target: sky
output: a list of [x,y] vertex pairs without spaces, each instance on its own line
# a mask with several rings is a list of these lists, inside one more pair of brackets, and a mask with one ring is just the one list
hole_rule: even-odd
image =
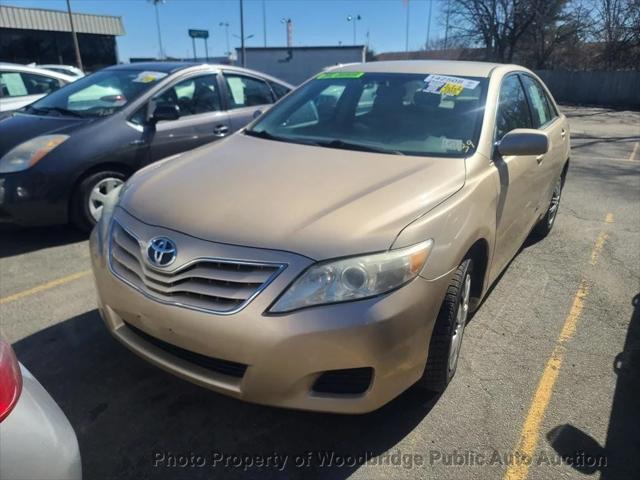
[[[349,15],[362,17],[356,24],[357,44],[366,44],[368,31],[370,45],[376,52],[405,51],[407,8],[409,8],[409,49],[414,50],[423,46],[427,37],[429,0],[264,0],[267,46],[286,46],[286,26],[280,21],[285,17],[293,20],[293,46],[344,45],[353,44],[353,22],[346,21]],[[228,22],[231,50],[239,45],[240,26],[239,0],[167,0],[159,6],[161,33],[166,55],[180,58],[193,56],[192,43],[187,32],[189,28],[210,30],[208,46],[210,56],[222,56],[226,50],[225,28],[220,26],[220,22]],[[131,57],[156,57],[159,53],[158,38],[153,4],[148,0],[70,0],[74,12],[122,16],[126,34],[117,38],[119,59],[126,62]],[[264,47],[263,0],[244,0],[245,36],[255,35],[246,42],[247,46]],[[4,5],[66,10],[66,0],[1,0]],[[442,13],[446,0],[433,0],[430,39],[443,38]],[[199,40],[196,46],[198,56],[204,56],[203,41]]]

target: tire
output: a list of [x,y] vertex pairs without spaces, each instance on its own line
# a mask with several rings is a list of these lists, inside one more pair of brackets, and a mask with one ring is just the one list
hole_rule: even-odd
[[554,188],[548,209],[542,219],[537,223],[532,232],[533,237],[536,239],[543,239],[549,234],[554,226],[560,204],[563,184],[563,179],[561,175],[557,181]]
[[72,223],[80,229],[86,232],[90,231],[96,223],[101,212],[102,202],[100,195],[108,193],[118,186],[123,184],[126,179],[126,175],[121,172],[111,170],[107,170],[91,174],[82,180],[78,186],[72,198],[70,207]]
[[470,311],[469,303],[471,290],[473,263],[471,259],[465,259],[458,267],[448,288],[434,327],[429,346],[429,352],[424,373],[418,384],[422,387],[435,392],[443,392],[453,377],[456,371],[464,330]]

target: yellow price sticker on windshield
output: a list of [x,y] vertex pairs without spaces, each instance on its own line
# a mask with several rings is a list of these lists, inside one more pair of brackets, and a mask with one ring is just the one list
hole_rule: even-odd
[[463,85],[451,83],[447,83],[441,88],[439,93],[450,96],[457,96],[461,94],[464,89]]

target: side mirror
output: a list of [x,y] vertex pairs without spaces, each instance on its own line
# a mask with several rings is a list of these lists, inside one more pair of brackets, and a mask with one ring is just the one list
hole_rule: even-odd
[[497,146],[499,153],[503,156],[515,156],[542,155],[548,152],[549,146],[549,139],[546,133],[533,129],[514,129],[508,133],[499,141]]
[[169,121],[176,120],[180,118],[180,109],[178,105],[164,104],[158,105],[154,103],[156,102],[151,102],[149,106],[147,117],[147,122],[154,124],[160,121]]

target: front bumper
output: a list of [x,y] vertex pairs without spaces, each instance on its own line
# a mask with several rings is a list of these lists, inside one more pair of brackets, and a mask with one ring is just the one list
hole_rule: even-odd
[[26,226],[40,226],[62,224],[68,222],[67,200],[63,191],[65,182],[57,178],[30,170],[21,172],[0,174],[0,223],[9,223]]
[[80,453],[75,433],[66,417],[55,402],[40,384],[22,364],[23,388],[17,404],[0,425],[0,479],[29,480],[35,479],[48,480],[78,480],[82,478]]
[[[313,307],[281,315],[265,314],[271,304],[293,279],[312,263],[310,259],[289,253],[225,245],[192,238],[167,230],[142,224],[118,208],[118,221],[137,231],[144,238],[159,235],[170,235],[183,250],[204,252],[210,249],[219,259],[227,249],[228,258],[237,258],[242,249],[246,259],[287,263],[288,267],[242,310],[231,315],[219,315],[161,303],[137,291],[112,274],[107,264],[106,253],[96,228],[91,239],[92,261],[99,298],[100,312],[110,332],[128,348],[150,362],[182,378],[218,392],[251,402],[307,410],[347,413],[364,413],[379,408],[417,381],[423,373],[431,332],[449,281],[448,276],[429,282],[420,277],[394,292],[375,298],[338,304]],[[374,369],[371,382],[363,393],[353,394],[318,392],[313,389],[315,381],[326,371],[361,368]],[[200,356],[241,366],[237,374],[231,375],[193,360],[193,355],[176,354],[176,349],[163,348],[163,343]]]

